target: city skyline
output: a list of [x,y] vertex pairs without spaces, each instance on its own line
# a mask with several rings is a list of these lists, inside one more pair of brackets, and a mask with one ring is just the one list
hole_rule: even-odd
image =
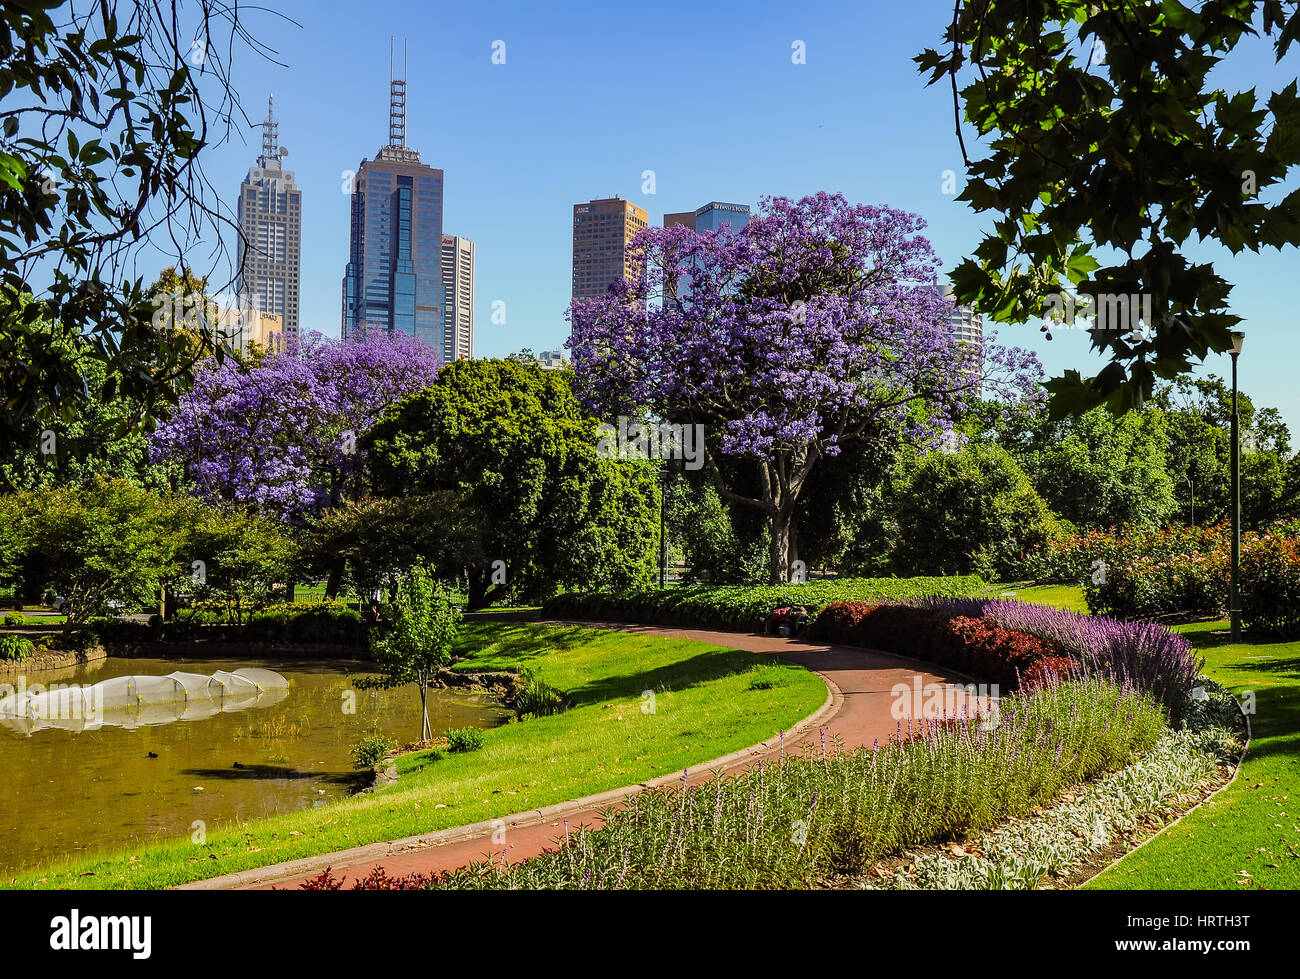
[[[344,5],[292,3],[283,8],[302,28],[267,19],[286,69],[251,58],[238,67],[241,92],[276,91],[277,113],[293,120],[297,177],[310,210],[303,248],[302,325],[333,336],[340,327],[338,270],[347,258],[347,173],[372,146],[385,109],[383,49],[396,25],[414,38],[435,27],[441,39],[436,58],[416,44],[408,79],[413,96],[407,115],[409,138],[453,177],[455,190],[446,199],[445,229],[476,241],[475,355],[502,356],[522,348],[555,349],[569,336],[564,314],[571,295],[571,210],[573,203],[616,192],[657,218],[695,200],[749,201],[756,209],[764,195],[801,196],[821,190],[842,192],[850,201],[894,206],[921,215],[946,273],[973,251],[989,223],[956,199],[964,174],[948,93],[925,87],[910,58],[936,41],[944,25],[929,10],[834,10],[842,29],[829,31],[830,7],[815,2],[794,19],[773,4],[758,3],[742,25],[718,11],[681,7],[699,20],[700,36],[683,44],[667,20],[637,27],[666,57],[638,64],[638,84],[656,92],[656,101],[684,107],[700,96],[702,79],[745,78],[746,98],[728,100],[726,118],[707,112],[675,111],[669,140],[652,121],[656,114],[601,81],[619,66],[618,52],[575,42],[593,18],[628,26],[634,17],[579,3],[546,16],[519,3],[435,14],[400,2],[384,17],[356,24]],[[1278,406],[1294,428],[1300,424],[1300,399],[1282,366],[1300,355],[1300,342],[1282,330],[1290,305],[1279,288],[1295,252],[1232,256],[1219,246],[1196,246],[1195,259],[1216,261],[1236,286],[1231,301],[1250,337],[1241,361],[1242,384],[1260,403]],[[1050,342],[1034,327],[985,323],[990,334],[1038,352],[1050,377],[1072,369],[1094,374],[1102,365],[1084,331],[1060,331]],[[210,151],[210,165],[246,171],[248,144],[238,139]],[[358,57],[341,72],[330,45],[341,31]],[[1258,79],[1223,77],[1225,87],[1270,82],[1275,71],[1268,58]],[[1227,375],[1229,358],[1212,354],[1196,373]],[[791,44],[806,43],[806,63],[792,63]],[[707,42],[718,31],[731,32],[725,47]],[[981,147],[966,127],[971,156]],[[573,92],[581,92],[581,112],[573,113]]]

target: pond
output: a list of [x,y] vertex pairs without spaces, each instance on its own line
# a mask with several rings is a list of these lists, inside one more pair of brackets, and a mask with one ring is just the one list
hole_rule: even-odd
[[[360,739],[378,732],[404,744],[419,739],[419,696],[414,687],[388,691],[356,691],[348,673],[365,675],[368,664],[341,660],[180,658],[165,659],[112,658],[86,667],[31,674],[26,684],[88,684],[126,675],[166,675],[176,671],[204,674],[247,667],[273,670],[289,680],[285,699],[198,719],[131,728],[107,726],[83,732],[45,728],[26,737],[0,732],[0,875],[58,860],[160,838],[192,837],[198,820],[210,831],[221,824],[318,806],[356,791],[364,782],[352,768],[351,749]],[[490,727],[504,722],[509,713],[488,695],[435,689],[429,695],[430,719],[435,735],[460,726]]]

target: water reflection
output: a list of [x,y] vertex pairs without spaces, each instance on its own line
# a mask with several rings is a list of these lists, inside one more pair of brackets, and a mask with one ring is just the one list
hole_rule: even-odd
[[[419,698],[416,689],[357,690],[348,673],[368,673],[368,664],[321,660],[113,659],[101,663],[31,675],[27,681],[91,684],[119,677],[178,671],[205,675],[252,666],[277,672],[288,682],[284,700],[237,712],[219,712],[195,722],[82,730],[44,729],[24,738],[0,737],[0,815],[0,874],[58,859],[160,837],[189,838],[199,821],[210,831],[217,825],[316,806],[354,791],[360,782],[351,762],[351,748],[364,737],[378,732],[402,743],[417,740],[420,730]],[[508,714],[487,695],[431,690],[428,709],[435,734],[462,726],[490,727],[503,722]]]

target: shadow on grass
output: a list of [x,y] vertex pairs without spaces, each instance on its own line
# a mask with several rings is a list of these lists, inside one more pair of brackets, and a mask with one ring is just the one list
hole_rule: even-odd
[[600,631],[577,626],[561,627],[528,623],[514,623],[481,619],[480,622],[466,622],[456,643],[455,654],[470,657],[455,664],[453,669],[472,671],[484,669],[484,662],[497,658],[514,659],[530,659],[550,653],[571,650],[601,638]]
[[755,654],[739,650],[716,650],[696,655],[688,659],[627,675],[605,677],[565,692],[573,705],[593,704],[620,698],[639,697],[649,690],[658,693],[681,690],[726,677],[751,672],[761,661],[770,664],[771,660],[759,661]]

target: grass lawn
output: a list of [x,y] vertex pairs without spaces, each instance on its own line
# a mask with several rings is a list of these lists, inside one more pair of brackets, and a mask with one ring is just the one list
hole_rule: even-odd
[[1251,718],[1253,738],[1235,783],[1086,886],[1105,889],[1300,889],[1300,642],[1256,641],[1231,645],[1225,622],[1191,624],[1180,628],[1207,658],[1206,674],[1240,695],[1252,690],[1256,697],[1256,713]]
[[[5,885],[15,887],[159,888],[339,849],[430,832],[536,808],[635,783],[711,760],[793,726],[824,703],[826,689],[817,677],[796,666],[775,663],[772,657],[687,640],[665,639],[583,628],[507,622],[475,622],[463,626],[459,652],[472,657],[458,667],[470,671],[529,665],[542,680],[566,692],[574,707],[565,713],[488,730],[484,749],[431,761],[425,753],[399,758],[401,778],[395,786],[314,809],[244,823],[210,827],[205,845],[196,845],[186,838],[90,857],[24,874]],[[749,689],[757,670],[772,683],[769,689]],[[654,691],[653,713],[645,691]]]
[[1014,592],[1005,596],[1022,601],[1059,607],[1082,613],[1089,612],[1081,587],[1074,585],[1041,585],[1018,589],[1013,585],[995,585],[991,593],[996,597],[1001,597],[1007,592]]

